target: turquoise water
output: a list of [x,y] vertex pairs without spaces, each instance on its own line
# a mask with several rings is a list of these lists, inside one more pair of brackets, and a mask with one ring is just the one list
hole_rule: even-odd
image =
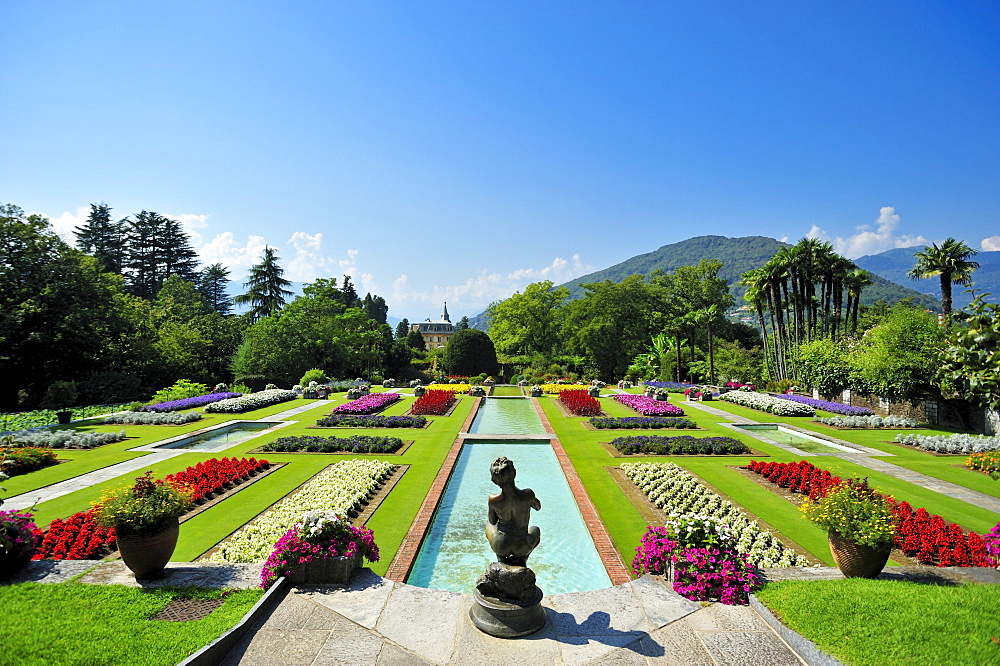
[[470,433],[494,434],[545,434],[545,430],[531,401],[525,398],[488,398],[483,401],[469,430]]
[[229,425],[214,429],[208,432],[182,439],[156,448],[169,449],[213,450],[218,447],[235,445],[253,438],[261,431],[279,424],[270,422],[244,422]]
[[505,456],[513,461],[517,470],[516,487],[533,489],[542,506],[541,511],[532,511],[531,524],[540,526],[541,542],[528,558],[528,565],[536,574],[538,585],[546,595],[585,591],[610,587],[611,583],[553,450],[549,442],[515,441],[480,441],[466,440],[429,530],[407,581],[411,585],[470,594],[478,578],[495,558],[485,535],[488,496],[500,491],[491,481],[489,466],[497,457]]

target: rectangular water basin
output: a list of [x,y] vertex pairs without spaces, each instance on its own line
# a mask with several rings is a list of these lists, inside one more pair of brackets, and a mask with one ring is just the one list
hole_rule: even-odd
[[226,423],[216,427],[191,435],[181,437],[141,448],[145,450],[151,450],[178,449],[204,451],[220,451],[245,442],[261,435],[264,431],[285,425],[289,422],[281,421],[271,422],[257,421],[240,421]]
[[835,451],[840,451],[859,454],[859,450],[815,437],[806,434],[777,424],[747,424],[745,425],[736,425],[737,428],[753,433],[760,433],[761,437],[780,444],[788,445],[807,453],[829,453]]
[[525,398],[509,397],[511,398],[489,398],[482,400],[472,424],[469,429],[469,433],[482,434],[525,435],[545,435],[546,431],[531,401]]
[[541,503],[541,511],[531,511],[530,524],[540,526],[541,542],[530,555],[527,564],[536,574],[537,584],[546,595],[586,591],[611,587],[610,579],[552,448],[548,442],[516,441],[475,442],[466,440],[407,580],[410,585],[471,594],[478,579],[496,558],[485,535],[488,497],[499,492],[499,488],[491,482],[490,465],[497,457],[505,456],[514,462],[517,471],[516,484],[518,488],[531,488]]

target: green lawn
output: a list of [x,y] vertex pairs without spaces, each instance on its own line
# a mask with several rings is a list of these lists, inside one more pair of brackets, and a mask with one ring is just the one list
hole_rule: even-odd
[[787,626],[817,644],[820,649],[853,666],[919,666],[1000,664],[1000,624],[997,620],[997,611],[1000,607],[1000,586],[975,584],[954,586],[927,585],[895,580],[842,579],[826,581],[785,581],[771,583],[757,593],[758,598]]

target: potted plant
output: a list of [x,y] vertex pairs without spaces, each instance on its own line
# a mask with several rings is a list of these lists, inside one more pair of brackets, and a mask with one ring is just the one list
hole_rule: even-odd
[[369,528],[353,526],[346,517],[331,511],[311,511],[304,514],[302,520],[285,533],[277,542],[273,551],[263,568],[261,576],[262,587],[267,587],[280,576],[288,576],[291,582],[312,584],[325,583],[347,584],[354,573],[361,565],[363,557],[373,563],[379,560],[379,551],[372,532]]
[[[41,534],[32,520],[32,514],[24,511],[0,511],[0,580],[5,580],[17,574],[32,558],[41,540]],[[5,474],[0,473],[0,480],[7,478]]]
[[178,488],[162,480],[152,478],[152,472],[148,471],[136,478],[134,484],[105,491],[98,502],[93,504],[94,521],[101,526],[116,529],[118,549],[124,562],[138,580],[160,577],[175,548],[179,531],[178,519],[191,505],[192,493]]
[[821,497],[804,501],[800,508],[805,516],[827,530],[829,545],[836,564],[845,577],[876,578],[888,561],[899,523],[893,514],[889,498],[869,487],[866,480],[850,479],[834,486]]
[[485,390],[483,386],[471,386],[469,393],[472,396],[482,397],[486,394]]
[[60,381],[53,381],[47,389],[41,405],[44,408],[56,410],[56,413],[59,424],[69,424],[72,419],[72,410],[70,409],[77,400],[78,394],[76,383],[72,381]]
[[596,385],[593,385],[588,389],[588,393],[591,397],[598,398],[600,397],[600,387]]
[[530,397],[542,397],[542,390],[541,386],[537,385],[532,385],[530,389]]
[[660,401],[667,401],[669,397],[669,391],[665,388],[660,388],[655,390],[652,397]]
[[395,380],[390,378],[383,380],[382,384],[384,388],[395,388],[396,384]]

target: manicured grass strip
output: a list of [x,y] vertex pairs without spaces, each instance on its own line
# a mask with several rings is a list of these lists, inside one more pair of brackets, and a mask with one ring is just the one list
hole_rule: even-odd
[[0,635],[4,636],[0,662],[20,666],[118,664],[172,665],[179,662],[234,626],[262,595],[262,590],[238,590],[228,594],[223,605],[203,619],[183,622],[150,621],[172,599],[183,597],[214,599],[221,596],[221,591],[173,588],[147,589],[101,585],[24,583],[0,587]]
[[857,666],[968,664],[1000,664],[1000,631],[996,611],[1000,606],[1000,585],[962,585],[951,587],[890,580],[843,579],[826,581],[786,581],[770,583],[756,595],[783,623],[844,663]]

